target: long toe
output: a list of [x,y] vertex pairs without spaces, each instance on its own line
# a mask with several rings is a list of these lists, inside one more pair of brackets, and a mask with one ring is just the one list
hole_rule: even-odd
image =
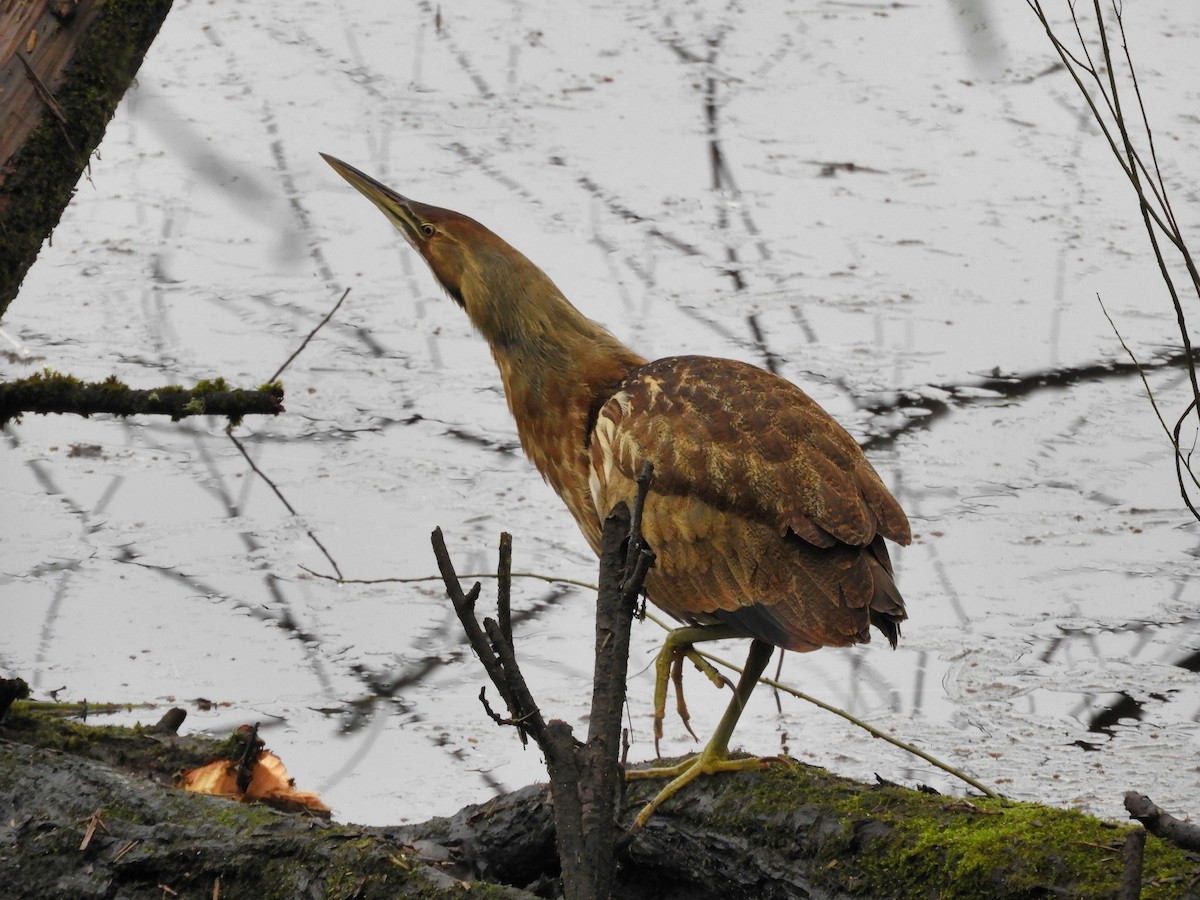
[[774,762],[781,762],[781,758],[740,757],[735,759],[706,752],[685,760],[675,766],[631,771],[626,773],[626,780],[662,777],[673,778],[639,813],[633,824],[634,829],[644,826],[661,804],[699,777],[723,772],[753,770],[760,770]]

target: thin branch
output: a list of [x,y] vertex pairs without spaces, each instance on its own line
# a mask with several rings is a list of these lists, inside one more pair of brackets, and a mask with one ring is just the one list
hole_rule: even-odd
[[[290,514],[299,518],[299,515],[278,487],[256,464],[241,441],[233,433],[233,422],[225,428],[225,433],[239,451],[253,472],[267,484]],[[342,575],[340,568],[328,550],[311,529],[307,529],[305,533],[328,561],[340,579]]]
[[498,653],[485,630],[487,620],[482,628],[474,615],[474,605],[481,591],[481,584],[477,580],[470,591],[464,593],[450,557],[440,528],[435,528],[431,536],[432,546],[447,592],[472,649],[480,660],[489,678],[501,694],[518,729],[523,736],[528,732],[536,737],[539,731],[545,728],[536,707],[530,709],[519,702],[513,684],[509,681]]
[[[442,576],[436,575],[409,577],[388,577],[373,579],[353,579],[330,575],[316,571],[300,564],[299,568],[315,578],[333,581],[338,584],[357,584],[368,585],[393,583],[402,584],[422,583],[442,580]],[[510,578],[523,578],[537,580],[552,584],[564,584],[594,591],[598,588],[594,582],[534,572],[510,572]],[[497,573],[488,572],[463,573],[459,577],[463,579],[492,579],[498,577]]]
[[275,382],[287,368],[300,354],[321,328],[330,321],[350,292],[351,288],[347,287],[339,299],[328,313],[304,339],[299,346],[276,371],[268,381]]
[[569,725],[559,720],[545,721],[518,665],[515,652],[510,605],[511,535],[502,533],[498,571],[499,621],[485,617],[481,628],[473,607],[480,590],[479,581],[464,595],[439,527],[432,533],[432,544],[445,587],[471,646],[509,708],[510,716],[504,719],[491,708],[482,689],[479,698],[488,716],[499,724],[516,726],[523,738],[529,733],[543,752],[550,777],[554,819],[564,890],[568,900],[609,900],[614,882],[618,801],[624,787],[619,758],[621,742],[621,715],[625,700],[631,624],[644,573],[655,558],[633,523],[640,521],[653,469],[644,467],[632,515],[623,502],[604,520],[596,608],[595,672],[587,743],[577,742]]
[[1180,444],[1180,430],[1184,420],[1195,406],[1195,399],[1187,407],[1176,423],[1174,429],[1167,425],[1141,364],[1128,346],[1107,310],[1098,293],[1097,300],[1105,317],[1122,347],[1136,368],[1152,408],[1161,426],[1171,441],[1174,452],[1174,458],[1177,480],[1182,498],[1195,518],[1200,519],[1200,513],[1190,499],[1183,477],[1183,470],[1186,469],[1194,484],[1200,490],[1200,482],[1190,466],[1190,462],[1184,457]]
[[[1154,169],[1156,186],[1154,190],[1155,196],[1163,208],[1167,220],[1173,231],[1178,232],[1179,228],[1175,218],[1157,156],[1156,144],[1145,105],[1135,67],[1133,63],[1124,26],[1123,14],[1120,8],[1116,6],[1115,13],[1126,64],[1137,102],[1143,130],[1147,139],[1147,143]],[[1186,246],[1183,250],[1186,254]]]
[[483,626],[501,673],[501,680],[496,686],[504,695],[505,687],[514,700],[510,707],[514,717],[514,722],[524,741],[526,733],[532,736],[545,751],[546,731],[547,725],[523,675],[516,661],[514,646],[504,636],[496,620],[484,617]]
[[[1182,472],[1186,468],[1194,484],[1199,484],[1180,445],[1180,432],[1184,421],[1200,404],[1200,380],[1194,364],[1191,337],[1180,294],[1164,254],[1160,234],[1180,253],[1196,294],[1200,297],[1200,273],[1175,218],[1158,157],[1156,145],[1125,29],[1122,10],[1116,2],[1111,3],[1122,45],[1124,60],[1137,105],[1153,172],[1134,146],[1125,115],[1101,0],[1091,0],[1106,78],[1102,78],[1091,56],[1073,0],[1067,3],[1076,36],[1082,49],[1086,64],[1073,55],[1056,35],[1039,0],[1026,0],[1086,102],[1137,197],[1144,228],[1174,311],[1181,342],[1187,360],[1192,399],[1173,430],[1167,428],[1152,396],[1150,401],[1171,440],[1175,456],[1176,476],[1182,498],[1194,517],[1200,520],[1200,514],[1190,499]],[[1107,107],[1108,117],[1102,114],[1079,73],[1084,71],[1094,82]],[[1122,340],[1122,345],[1132,358],[1133,354]],[[1119,144],[1113,133],[1114,127],[1120,138]],[[1144,373],[1137,367],[1145,385]]]
[[[1074,57],[1053,31],[1039,0],[1026,0],[1027,5],[1035,14],[1063,63],[1064,67],[1072,78],[1092,113],[1095,122],[1105,137],[1114,156],[1128,179],[1132,180],[1134,176],[1107,121],[1078,73],[1081,69],[1095,80],[1099,91],[1111,114],[1114,106],[1092,61],[1073,9],[1074,5],[1070,4],[1073,21],[1088,63],[1084,64]],[[1150,210],[1150,215],[1163,232],[1170,237],[1172,243],[1179,247],[1179,240],[1155,210]],[[1134,157],[1137,165],[1142,165],[1135,152]],[[1097,27],[1103,27],[1102,20]],[[1123,123],[1118,122],[1119,127],[1123,127]]]
[[1182,469],[1186,468],[1195,483],[1196,477],[1190,465],[1190,454],[1185,459],[1181,447],[1181,429],[1185,420],[1198,405],[1194,398],[1180,415],[1171,433],[1173,443],[1175,450],[1175,464],[1177,480],[1184,501],[1195,518],[1200,519],[1200,512],[1192,503],[1183,482]]
[[[991,798],[1001,798],[1000,794],[958,769],[874,726],[848,712],[800,691],[774,679],[763,676],[758,681],[841,717],[866,731],[874,737],[878,738],[918,757],[938,768],[956,777]],[[742,671],[740,666],[706,651],[696,650],[697,654],[708,660],[738,673]],[[671,627],[650,614],[646,616],[669,631]]]

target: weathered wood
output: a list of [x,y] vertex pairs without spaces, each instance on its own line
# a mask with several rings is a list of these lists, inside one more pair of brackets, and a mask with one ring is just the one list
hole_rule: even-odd
[[131,83],[171,4],[171,0],[5,0],[0,6],[0,161],[0,318],[14,297],[25,274],[58,221],[124,93]]

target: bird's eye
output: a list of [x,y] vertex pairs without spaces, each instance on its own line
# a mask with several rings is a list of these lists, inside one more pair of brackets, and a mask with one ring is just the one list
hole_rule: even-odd
[[432,224],[424,223],[419,226],[420,233],[426,237],[432,237],[434,234],[436,229]]

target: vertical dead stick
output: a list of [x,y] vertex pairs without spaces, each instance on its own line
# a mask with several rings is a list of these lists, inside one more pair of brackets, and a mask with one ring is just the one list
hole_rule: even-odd
[[647,573],[655,560],[654,554],[644,540],[641,528],[644,507],[653,477],[653,464],[645,461],[637,479],[638,488],[633,508],[630,514],[629,539],[627,543],[621,589],[626,599],[632,602],[640,593]]
[[625,790],[621,766],[622,712],[625,702],[631,626],[644,578],[654,560],[654,554],[645,543],[639,527],[652,476],[652,466],[646,462],[638,479],[639,489],[631,511],[622,502],[610,513],[603,526],[596,624],[596,657],[588,740],[585,749],[581,786],[584,838],[595,878],[594,887],[597,898],[611,896],[615,879],[615,854],[618,832],[617,816]]
[[619,760],[622,713],[625,699],[631,623],[637,594],[627,595],[623,584],[630,520],[629,509],[622,503],[617,506],[604,523],[595,628],[596,656],[587,745],[582,749],[582,775],[580,786],[584,849],[590,863],[596,897],[611,897],[614,878],[618,804],[624,784]]
[[1146,830],[1138,828],[1129,833],[1126,838],[1123,850],[1123,873],[1116,900],[1139,900],[1141,893],[1143,859],[1146,836]]
[[[475,616],[474,606],[482,587],[477,581],[468,593],[464,593],[451,560],[440,527],[434,529],[431,539],[437,563],[449,596],[472,649],[483,665],[488,676],[503,698],[514,723],[521,723],[524,711],[522,711],[506,678],[499,660],[487,635]],[[520,725],[523,731],[527,730],[525,725]]]
[[511,617],[511,572],[512,550],[512,535],[506,532],[502,532],[500,538],[499,557],[497,573],[498,580],[497,595],[498,619],[501,632],[504,638],[514,650]]
[[512,718],[506,721],[488,710],[495,720],[516,726],[533,737],[544,754],[550,778],[556,836],[565,896],[570,900],[609,900],[616,877],[615,855],[618,810],[624,783],[620,766],[621,716],[625,699],[631,623],[644,578],[655,558],[640,534],[641,516],[652,476],[652,467],[647,463],[638,479],[639,488],[632,511],[621,502],[603,522],[596,628],[596,658],[588,742],[579,745],[567,724],[559,720],[545,721],[518,666],[513,642],[510,605],[511,535],[501,536],[498,576],[498,621],[488,618],[479,623],[473,606],[481,588],[477,582],[469,593],[463,592],[439,528],[432,533],[433,548],[448,594],[473,649],[508,706]]

